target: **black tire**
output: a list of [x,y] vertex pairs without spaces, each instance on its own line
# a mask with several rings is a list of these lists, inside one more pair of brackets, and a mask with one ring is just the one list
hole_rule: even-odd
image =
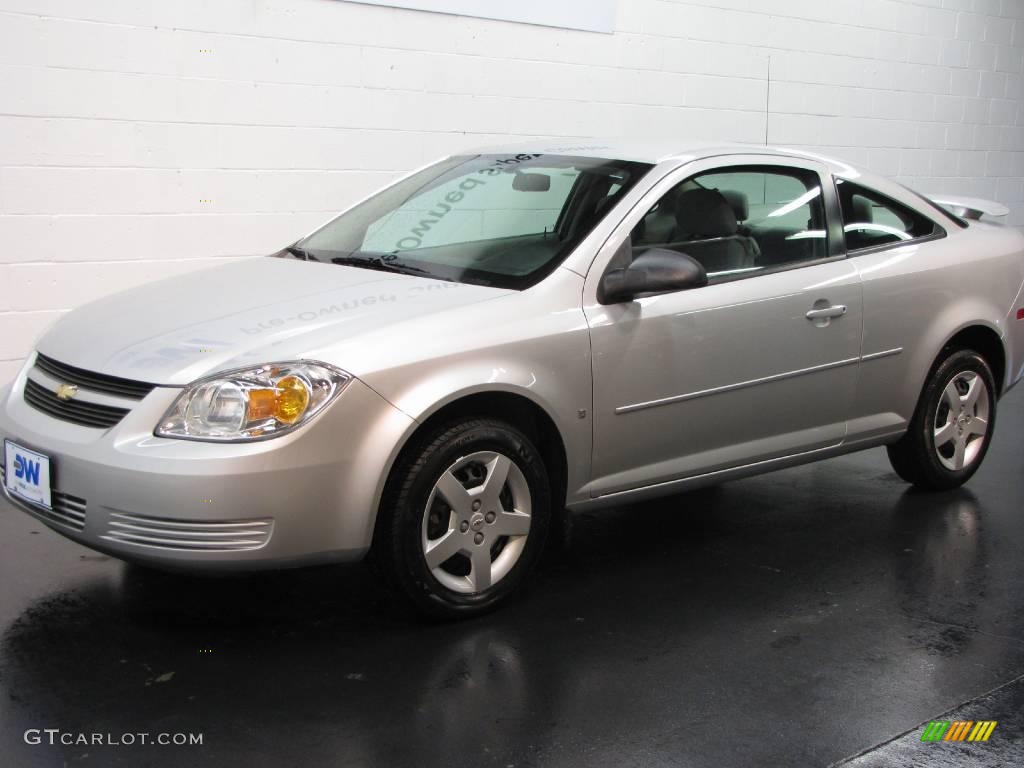
[[[508,423],[490,418],[460,420],[443,425],[414,440],[399,458],[388,479],[378,515],[372,554],[377,569],[395,593],[419,613],[440,618],[468,617],[492,609],[520,590],[533,571],[542,553],[550,522],[551,494],[548,473],[539,452],[526,435]],[[470,593],[456,591],[440,581],[427,564],[422,537],[427,504],[439,478],[464,457],[480,452],[494,452],[512,460],[528,488],[531,507],[529,529],[516,560],[506,574],[482,591]],[[510,539],[494,541],[499,555]],[[454,512],[444,512],[443,502],[441,515],[451,515],[452,521],[459,518]],[[489,538],[485,546],[493,546]]]
[[[991,369],[985,359],[973,349],[959,349],[951,351],[937,363],[925,384],[907,432],[898,442],[888,446],[888,454],[892,467],[901,478],[922,490],[937,491],[949,490],[963,485],[979,468],[988,450],[995,425],[996,407],[996,387]],[[936,419],[942,417],[943,393],[948,384],[964,372],[975,372],[986,390],[988,406],[987,429],[984,435],[977,438],[981,443],[971,461],[958,470],[949,468],[940,460],[934,438]]]

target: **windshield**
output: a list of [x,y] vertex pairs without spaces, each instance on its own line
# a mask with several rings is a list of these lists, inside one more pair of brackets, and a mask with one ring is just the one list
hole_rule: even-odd
[[420,275],[438,279],[522,290],[535,284],[548,275],[651,166],[641,163],[582,157],[523,154],[460,156],[441,161],[380,192],[335,219],[285,251],[297,258]]

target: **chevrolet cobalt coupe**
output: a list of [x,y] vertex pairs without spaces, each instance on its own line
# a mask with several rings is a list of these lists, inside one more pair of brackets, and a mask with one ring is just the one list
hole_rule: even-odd
[[449,157],[400,179],[272,257],[245,259],[114,295],[69,313],[45,334],[17,378],[0,392],[3,486],[10,502],[74,541],[118,557],[170,568],[226,570],[352,560],[370,555],[397,593],[423,612],[465,616],[493,607],[518,589],[536,564],[554,514],[635,501],[884,444],[899,477],[928,490],[960,486],[978,469],[991,440],[999,397],[1020,379],[1024,362],[1024,235],[981,218],[1007,212],[999,204],[918,193],[836,161],[787,149],[597,145],[516,147]]

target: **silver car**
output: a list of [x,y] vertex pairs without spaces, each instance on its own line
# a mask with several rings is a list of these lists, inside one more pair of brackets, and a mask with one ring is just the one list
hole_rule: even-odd
[[885,444],[899,476],[927,490],[958,487],[978,469],[991,439],[998,398],[1020,379],[1024,362],[1024,236],[980,217],[1007,212],[996,203],[919,194],[840,162],[789,149],[614,145],[506,147],[454,156],[414,171],[279,253],[151,284],[92,303],[60,318],[0,398],[5,493],[11,502],[60,533],[96,550],[162,567],[225,570],[356,560],[370,554],[396,592],[423,612],[465,616],[493,607],[519,588],[536,564],[553,517],[561,512],[617,505]]

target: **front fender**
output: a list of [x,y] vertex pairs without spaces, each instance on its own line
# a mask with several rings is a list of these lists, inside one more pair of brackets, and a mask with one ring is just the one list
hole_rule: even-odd
[[[388,383],[377,381],[374,385],[383,396],[415,421],[403,436],[392,457],[388,469],[389,473],[400,450],[426,421],[444,408],[470,396],[488,393],[505,393],[524,398],[547,414],[562,438],[567,458],[567,502],[571,502],[589,479],[592,441],[592,397],[589,343],[580,337],[575,344],[564,344],[571,339],[565,338],[552,349],[540,344],[530,360],[511,361],[507,355],[490,355],[422,368],[417,372],[406,372],[397,382],[395,372],[391,372]],[[563,346],[575,348],[575,355],[569,353]]]

